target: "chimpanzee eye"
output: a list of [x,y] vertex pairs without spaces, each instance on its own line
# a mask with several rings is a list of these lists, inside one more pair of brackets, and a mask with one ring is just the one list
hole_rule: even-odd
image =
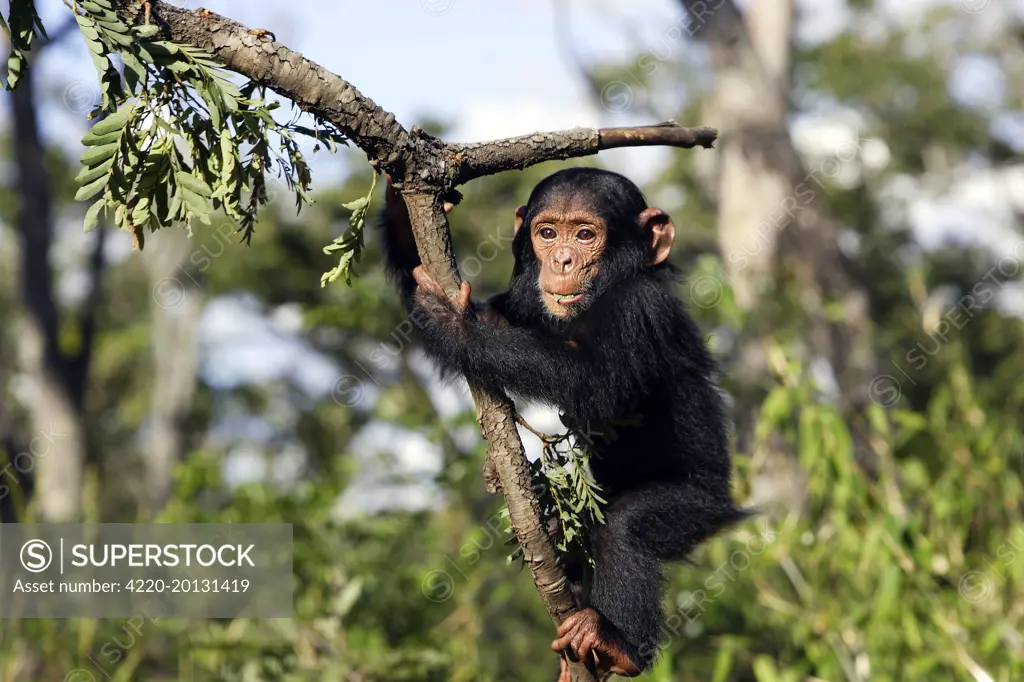
[[588,228],[583,228],[576,233],[576,240],[583,242],[587,242],[591,241],[596,237],[596,233],[592,229]]
[[557,234],[553,228],[549,227],[543,227],[539,232],[540,237],[545,240],[552,240],[556,238]]

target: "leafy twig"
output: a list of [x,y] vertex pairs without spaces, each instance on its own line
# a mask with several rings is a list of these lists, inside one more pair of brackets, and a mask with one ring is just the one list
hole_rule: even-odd
[[373,176],[370,189],[366,196],[361,197],[342,206],[352,211],[350,218],[350,228],[342,236],[337,238],[329,245],[322,250],[327,255],[340,251],[341,253],[338,265],[321,277],[322,288],[344,275],[347,284],[351,285],[351,281],[354,265],[358,263],[364,247],[364,234],[365,220],[377,181],[376,172]]

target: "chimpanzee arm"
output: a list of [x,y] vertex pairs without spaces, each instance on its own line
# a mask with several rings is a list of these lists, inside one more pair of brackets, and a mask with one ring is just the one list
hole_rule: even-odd
[[637,403],[659,372],[661,354],[673,352],[669,346],[661,347],[650,303],[666,295],[657,288],[640,282],[603,295],[599,303],[589,310],[585,334],[571,342],[547,337],[527,327],[496,326],[482,322],[473,315],[459,312],[447,299],[422,290],[415,295],[414,321],[421,329],[426,350],[448,374],[460,374],[493,390],[502,389],[524,397],[559,406],[572,416],[591,419],[610,419],[623,416]]
[[[386,191],[385,209],[380,219],[380,227],[382,234],[382,246],[385,258],[385,267],[389,278],[396,282],[404,305],[411,313],[413,309],[413,298],[417,285],[412,272],[421,262],[417,250],[406,205],[400,194],[389,182]],[[500,294],[485,301],[471,301],[471,307],[478,318],[495,325],[503,324],[505,316],[506,294]],[[447,197],[445,208],[446,212],[461,201],[461,194],[454,190]]]
[[411,272],[421,263],[417,250],[406,205],[400,194],[388,181],[386,189],[385,209],[380,221],[386,270],[390,278],[398,284],[400,294],[407,309],[411,310],[412,296],[417,286]]

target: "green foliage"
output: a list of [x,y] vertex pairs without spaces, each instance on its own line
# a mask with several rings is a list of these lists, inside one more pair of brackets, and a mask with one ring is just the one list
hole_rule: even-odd
[[34,0],[10,0],[9,16],[6,20],[0,14],[0,28],[10,41],[11,51],[8,60],[8,67],[5,88],[10,91],[16,86],[22,74],[28,65],[26,52],[31,49],[37,33],[45,38],[46,33],[40,18],[36,12]]
[[[756,680],[867,679],[883,681],[985,679],[1009,682],[1024,675],[1024,648],[1017,636],[1024,583],[1021,465],[1024,460],[1024,439],[1016,423],[1015,407],[983,410],[966,375],[954,365],[947,384],[935,393],[927,411],[871,406],[872,445],[881,462],[879,480],[869,482],[852,464],[851,434],[832,406],[817,399],[813,383],[798,363],[786,360],[777,346],[773,351],[779,384],[762,407],[753,461],[745,469],[743,485],[751,486],[772,452],[791,449],[798,455],[806,480],[806,501],[800,513],[766,515],[709,547],[701,574],[692,576],[674,601],[667,642],[674,644],[653,675],[654,679],[697,680],[700,676],[679,671],[709,670],[724,664],[715,658],[725,655],[733,676],[715,679],[747,679],[740,671],[748,669]],[[936,454],[944,465],[931,472],[927,462]]]
[[[265,101],[265,90],[250,82],[238,87],[212,55],[192,47],[159,39],[156,25],[128,26],[118,17],[112,0],[88,0],[78,4],[84,12],[75,15],[99,75],[103,101],[94,116],[106,114],[85,137],[77,199],[84,200],[101,194],[86,213],[85,231],[95,228],[102,210],[112,217],[118,228],[134,232],[137,248],[142,248],[146,226],[152,231],[180,220],[191,226],[194,219],[210,225],[211,209],[221,210],[236,223],[246,242],[250,242],[260,207],[268,202],[267,173],[274,170],[296,196],[296,209],[309,202],[310,172],[294,135],[309,135],[330,145],[347,141],[325,124],[323,130],[312,130],[293,121],[279,124],[271,114],[279,104]],[[124,64],[124,82],[108,55],[118,53]]]
[[377,181],[377,174],[374,172],[370,189],[367,195],[342,205],[344,209],[351,210],[349,230],[322,250],[327,256],[335,252],[341,251],[339,264],[321,276],[321,281],[322,288],[344,274],[347,283],[350,287],[354,265],[358,263],[364,247],[364,232],[365,220]]
[[[595,438],[609,443],[617,438],[615,426],[634,424],[636,417],[599,425],[588,424],[586,430],[573,428],[563,435],[550,436],[534,432],[543,442],[542,456],[530,464],[534,489],[540,491],[541,520],[550,527],[552,521],[556,522],[555,545],[558,550],[574,559],[594,563],[589,554],[588,534],[595,524],[604,523],[603,505],[607,502],[601,495],[601,488],[593,476],[589,463],[592,453],[588,445]],[[510,561],[517,559],[525,560],[521,546],[517,547],[510,557]],[[533,431],[520,417],[519,422]]]

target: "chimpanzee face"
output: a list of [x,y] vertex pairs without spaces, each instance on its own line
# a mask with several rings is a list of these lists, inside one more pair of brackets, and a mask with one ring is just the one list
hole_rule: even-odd
[[[645,207],[635,218],[620,226],[610,225],[600,212],[594,211],[590,197],[577,195],[563,197],[540,208],[530,221],[529,234],[538,269],[536,286],[545,310],[555,318],[564,319],[579,314],[589,303],[597,276],[613,262],[616,250],[620,261],[627,258],[625,244],[630,243],[641,251],[637,256],[643,265],[656,265],[668,259],[674,235],[674,228],[670,219],[660,209]],[[516,232],[520,229],[528,213],[526,205],[517,209]]]
[[608,235],[608,229],[602,218],[578,203],[570,200],[544,209],[533,219],[529,229],[531,242],[540,267],[538,287],[542,301],[547,311],[556,317],[567,317],[573,313],[573,306],[580,303],[584,298],[599,270]]
[[646,269],[662,263],[668,258],[674,238],[674,226],[668,216],[658,209],[650,207],[638,187],[622,175],[601,169],[576,167],[559,171],[542,180],[532,191],[527,204],[519,207],[516,212],[514,241],[515,263],[509,294],[510,306],[522,319],[534,324],[544,317],[555,324],[548,329],[553,331],[588,309],[608,291]]

